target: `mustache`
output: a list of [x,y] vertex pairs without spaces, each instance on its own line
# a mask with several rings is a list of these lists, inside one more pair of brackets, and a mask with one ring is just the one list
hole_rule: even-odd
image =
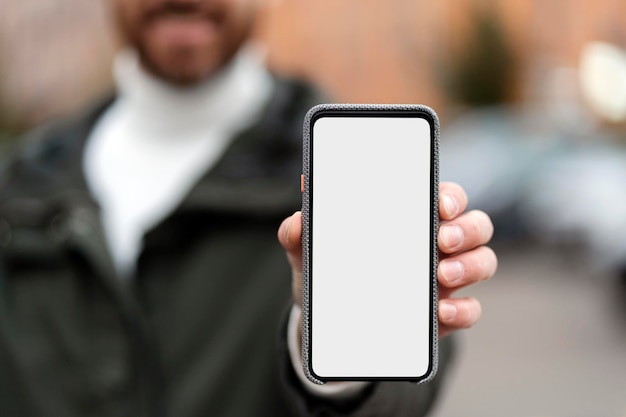
[[207,17],[216,20],[220,20],[222,14],[219,8],[214,1],[193,0],[148,0],[146,3],[146,11],[145,18],[149,21],[165,16],[190,17]]

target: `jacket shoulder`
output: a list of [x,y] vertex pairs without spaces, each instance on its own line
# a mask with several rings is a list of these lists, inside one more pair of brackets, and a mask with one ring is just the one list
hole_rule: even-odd
[[327,95],[312,85],[304,81],[292,78],[276,77],[276,90],[274,99],[268,112],[268,120],[279,122],[285,127],[289,133],[296,134],[301,140],[302,129],[304,117],[309,109],[318,104],[328,101]]
[[52,191],[52,186],[59,181],[75,175],[81,164],[81,155],[85,140],[98,117],[111,102],[112,98],[107,97],[77,114],[40,125],[11,140],[12,144],[9,150],[0,157],[0,202],[13,198],[26,197],[35,197]]

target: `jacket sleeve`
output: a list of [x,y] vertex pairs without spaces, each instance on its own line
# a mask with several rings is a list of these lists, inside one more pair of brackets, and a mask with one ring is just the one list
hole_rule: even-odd
[[439,341],[439,369],[435,378],[429,382],[419,385],[407,382],[380,382],[372,383],[360,393],[353,397],[337,399],[317,397],[305,390],[294,371],[289,357],[286,333],[286,319],[279,340],[280,369],[281,377],[286,396],[296,416],[303,417],[323,416],[328,417],[342,416],[359,417],[371,417],[385,415],[403,417],[425,416],[433,406],[445,378],[454,353],[454,338],[449,336]]

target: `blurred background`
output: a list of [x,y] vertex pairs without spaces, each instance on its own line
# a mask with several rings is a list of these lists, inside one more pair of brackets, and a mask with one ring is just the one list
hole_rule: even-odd
[[[500,270],[493,280],[470,291],[483,302],[483,318],[476,328],[461,335],[462,348],[451,383],[441,398],[434,416],[626,417],[626,51],[626,0],[497,0],[341,0],[282,0],[260,17],[256,38],[267,47],[267,64],[277,72],[312,81],[339,102],[420,103],[434,107],[442,121],[442,179],[460,182],[467,190],[473,207],[489,211],[497,225],[494,246],[500,257]],[[0,151],[10,147],[16,134],[40,123],[69,114],[112,89],[110,63],[117,48],[104,1],[62,0],[0,0]]]

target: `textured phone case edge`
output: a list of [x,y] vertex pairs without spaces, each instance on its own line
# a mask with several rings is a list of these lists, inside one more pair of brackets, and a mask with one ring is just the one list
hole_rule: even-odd
[[[309,344],[310,340],[309,311],[309,290],[310,286],[309,265],[309,191],[311,123],[318,114],[328,111],[394,111],[398,112],[409,111],[426,113],[433,119],[433,180],[434,184],[433,195],[433,234],[432,251],[433,255],[432,266],[431,286],[433,290],[432,315],[433,321],[432,325],[433,335],[431,365],[429,372],[418,380],[406,379],[419,384],[430,381],[436,374],[438,366],[438,287],[437,276],[438,250],[436,237],[438,232],[439,166],[439,141],[440,127],[438,118],[434,110],[427,106],[414,104],[398,105],[354,104],[319,104],[310,109],[305,116],[303,130],[303,164],[304,186],[302,197],[302,221],[303,225],[302,238],[303,255],[302,260],[303,273],[302,290],[302,350],[301,350],[303,370],[308,379],[313,382],[321,385],[325,383],[310,372]],[[385,378],[375,378],[363,380],[385,380]]]

